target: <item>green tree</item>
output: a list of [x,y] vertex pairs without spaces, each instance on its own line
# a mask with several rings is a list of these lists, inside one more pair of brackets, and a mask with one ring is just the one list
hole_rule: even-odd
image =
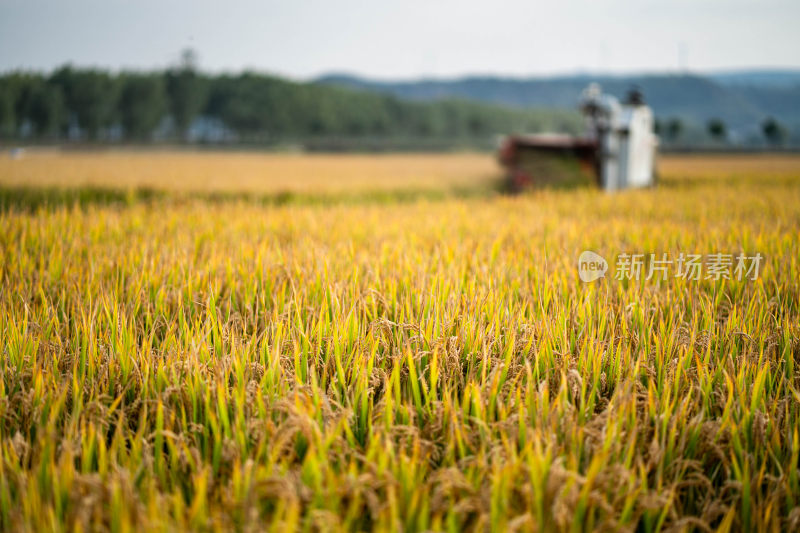
[[773,146],[779,146],[784,143],[786,136],[786,130],[777,120],[772,117],[768,117],[762,124],[762,131],[768,143]]
[[51,78],[51,82],[62,90],[68,110],[76,117],[81,128],[85,130],[90,139],[97,139],[102,129],[111,126],[115,118],[115,113],[118,97],[118,82],[109,73],[92,69],[73,69],[69,66],[65,66],[55,72]]
[[252,141],[261,138],[272,139],[306,133],[310,115],[314,114],[318,106],[329,105],[328,99],[309,96],[312,90],[307,86],[253,73],[245,73],[236,77],[222,76],[212,81],[206,113],[210,116],[219,118],[228,126]]
[[32,127],[33,135],[40,137],[53,137],[57,136],[65,114],[63,96],[58,87],[49,84],[39,75],[24,74],[16,77],[16,95],[13,112],[15,116],[18,129],[25,121]]
[[63,122],[64,112],[63,96],[59,89],[44,83],[34,85],[29,95],[28,110],[28,117],[33,125],[37,135],[41,137],[57,137],[59,134],[60,127]]
[[180,137],[185,139],[189,128],[192,122],[201,112],[208,102],[208,85],[207,80],[197,73],[196,56],[192,50],[185,50],[182,55],[181,63],[178,67],[168,70],[165,75],[169,106],[169,110],[175,122],[176,128]]
[[707,129],[708,133],[713,140],[717,142],[724,142],[727,137],[727,131],[726,126],[722,120],[714,118],[708,121],[707,125]]
[[666,136],[669,141],[674,143],[679,139],[683,131],[683,121],[679,118],[675,117],[668,120],[666,124]]
[[16,91],[9,76],[0,78],[0,138],[8,138],[13,137],[17,129],[17,120],[15,111]]
[[162,77],[158,75],[142,74],[126,74],[121,77],[121,92],[119,100],[119,114],[127,137],[131,139],[142,140],[148,139],[160,121],[164,117],[167,105],[167,100]]

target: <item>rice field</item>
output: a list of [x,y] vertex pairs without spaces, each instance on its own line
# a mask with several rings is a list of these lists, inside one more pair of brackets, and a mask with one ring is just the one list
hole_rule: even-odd
[[494,160],[484,154],[468,153],[444,154],[381,154],[375,155],[236,152],[116,151],[77,152],[46,150],[35,150],[18,160],[0,156],[0,184],[12,186],[67,187],[134,189],[141,188],[168,191],[174,193],[236,193],[269,194],[285,192],[311,194],[362,191],[390,191],[414,189],[447,190],[457,187],[472,187],[496,177],[498,168]]
[[[487,154],[330,156],[110,152],[102,154],[29,153],[18,159],[0,158],[0,531],[591,531],[792,531],[800,524],[800,156],[663,156],[658,189],[608,195],[592,189],[538,191],[512,198],[492,192],[499,170]],[[625,254],[657,254],[762,254],[757,278],[684,279],[674,275],[619,279],[611,272],[591,284],[579,281],[577,260],[583,250],[596,251],[613,265]],[[288,202],[263,201],[290,192]]]

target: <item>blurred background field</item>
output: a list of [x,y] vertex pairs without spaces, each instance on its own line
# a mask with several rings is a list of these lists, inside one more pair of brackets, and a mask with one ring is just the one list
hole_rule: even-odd
[[[490,192],[496,189],[503,173],[492,154],[476,152],[363,154],[317,154],[232,151],[109,150],[83,151],[48,149],[29,149],[20,158],[0,157],[0,187],[7,189],[55,188],[60,189],[85,188],[123,191],[141,189],[166,192],[271,195],[286,193],[307,196],[369,192]],[[659,157],[658,175],[663,185],[678,186],[709,180],[748,182],[769,179],[794,179],[800,176],[800,154],[664,154]]]
[[123,189],[142,187],[168,191],[202,192],[263,193],[289,192],[300,193],[324,193],[365,190],[396,190],[405,188],[443,190],[455,187],[472,187],[487,183],[498,176],[500,170],[493,158],[485,153],[402,154],[369,155],[347,154],[275,154],[259,152],[134,151],[76,152],[49,150],[30,150],[20,159],[0,158],[0,185],[21,187],[97,187]]

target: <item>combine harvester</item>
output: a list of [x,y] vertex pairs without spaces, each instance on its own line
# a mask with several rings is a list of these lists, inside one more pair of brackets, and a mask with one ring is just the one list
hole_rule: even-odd
[[653,186],[655,182],[655,153],[658,141],[653,131],[654,121],[652,110],[644,104],[641,93],[637,90],[631,91],[623,104],[611,95],[603,94],[597,84],[592,84],[583,91],[580,108],[587,120],[587,133],[582,137],[549,134],[509,136],[503,141],[499,154],[500,161],[507,170],[507,188],[515,193],[532,186],[568,186],[594,182],[607,191]]

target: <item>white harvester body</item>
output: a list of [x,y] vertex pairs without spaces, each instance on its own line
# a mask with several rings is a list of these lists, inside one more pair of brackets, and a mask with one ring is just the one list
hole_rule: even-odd
[[655,155],[658,141],[654,131],[654,119],[652,110],[642,102],[638,93],[634,92],[625,103],[620,103],[615,97],[602,93],[598,85],[592,84],[583,93],[581,100],[581,108],[587,118],[587,135],[597,142],[597,161],[600,185],[606,190],[613,191],[622,189],[653,186],[655,179]]

